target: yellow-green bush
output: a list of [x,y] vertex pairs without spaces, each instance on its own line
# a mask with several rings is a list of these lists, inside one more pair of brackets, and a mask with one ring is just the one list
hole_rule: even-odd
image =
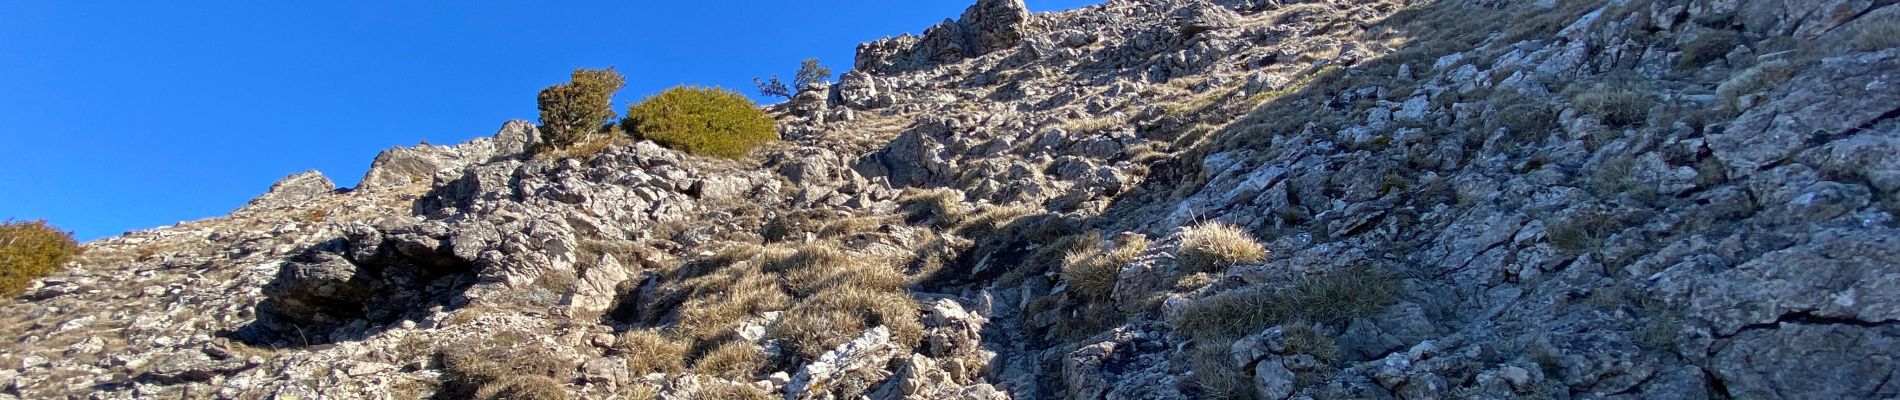
[[622,124],[625,131],[637,138],[651,140],[664,146],[694,154],[740,159],[757,146],[778,138],[775,122],[751,100],[740,94],[725,89],[690,86],[680,86],[662,92],[630,107]]
[[547,149],[565,148],[579,142],[599,131],[606,122],[614,117],[611,96],[624,86],[624,78],[610,67],[606,69],[577,69],[572,73],[570,82],[554,85],[540,91],[537,98],[538,107],[540,114],[542,139]]
[[81,250],[69,233],[61,231],[41,221],[24,222],[8,221],[0,223],[0,295],[11,297],[17,295],[26,288],[31,281],[56,271]]

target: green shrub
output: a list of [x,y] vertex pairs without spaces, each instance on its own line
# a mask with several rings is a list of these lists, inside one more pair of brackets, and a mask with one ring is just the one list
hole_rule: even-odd
[[1218,222],[1209,222],[1189,228],[1182,235],[1182,241],[1177,259],[1182,272],[1213,272],[1220,271],[1237,264],[1263,262],[1266,258],[1269,252],[1249,234],[1239,228],[1229,224]]
[[547,149],[565,148],[579,142],[599,131],[603,124],[614,117],[611,96],[624,86],[624,78],[610,67],[606,69],[577,69],[572,73],[570,82],[551,86],[540,91],[537,98],[538,107],[540,114],[542,139]]
[[49,274],[59,269],[81,250],[68,232],[64,232],[41,221],[23,222],[8,221],[0,223],[0,294],[9,297],[19,295],[32,280]]
[[664,146],[695,154],[731,158],[741,158],[760,145],[778,138],[775,122],[749,99],[737,93],[722,89],[686,86],[669,89],[630,107],[623,122],[624,130],[638,138],[651,140]]

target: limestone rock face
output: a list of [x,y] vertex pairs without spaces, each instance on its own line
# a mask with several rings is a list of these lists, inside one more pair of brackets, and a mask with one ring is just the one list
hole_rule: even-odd
[[377,191],[430,183],[438,173],[452,174],[471,165],[499,158],[517,157],[525,155],[538,138],[538,130],[532,123],[517,120],[508,122],[491,138],[480,139],[456,146],[433,146],[426,144],[410,147],[400,147],[386,150],[378,155],[356,190]]
[[[535,386],[582,398],[992,399],[1893,398],[1900,347],[1900,118],[1900,51],[1886,35],[1900,7],[1887,1],[1279,1],[1211,0],[1111,1],[1063,12],[1031,13],[1017,0],[984,0],[924,32],[861,44],[855,70],[769,109],[783,137],[742,160],[707,159],[637,140],[581,156],[536,155],[535,125],[519,120],[460,144],[393,148],[379,155],[357,189],[341,191],[315,171],[288,177],[236,213],[93,241],[73,264],[0,305],[0,398],[458,398]],[[1224,222],[1269,252],[1208,267],[1196,226]]]
[[286,177],[273,184],[267,192],[254,199],[239,211],[272,209],[297,206],[316,199],[333,194],[336,190],[335,184],[320,172],[312,170]]

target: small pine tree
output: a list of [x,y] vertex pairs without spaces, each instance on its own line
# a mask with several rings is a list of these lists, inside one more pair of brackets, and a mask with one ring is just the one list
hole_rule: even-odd
[[599,131],[603,124],[615,117],[611,97],[624,86],[625,78],[610,67],[605,69],[576,69],[571,75],[571,81],[546,88],[539,92],[537,101],[540,113],[542,137],[548,149],[567,147]]
[[739,93],[717,88],[683,86],[669,89],[630,107],[623,122],[623,130],[636,138],[650,140],[665,146],[695,154],[732,158],[741,158],[759,145],[778,138],[775,122],[752,101]]
[[802,60],[801,66],[795,76],[794,85],[801,89],[811,84],[828,81],[832,74],[832,70],[821,65],[818,59],[814,58]]
[[768,79],[762,79],[755,77],[754,82],[761,95],[787,98],[791,98],[811,84],[822,82],[829,80],[832,74],[832,70],[824,66],[815,58],[810,58],[802,61],[801,66],[794,76],[794,81],[789,86],[783,82],[775,75]]
[[754,82],[757,89],[761,95],[774,97],[789,98],[794,95],[794,91],[783,82],[775,75],[770,78],[765,80],[755,77]]

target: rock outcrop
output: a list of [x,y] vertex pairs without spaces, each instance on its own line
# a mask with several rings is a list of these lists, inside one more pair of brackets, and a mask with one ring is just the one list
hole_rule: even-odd
[[335,184],[320,172],[312,170],[286,177],[273,184],[267,192],[252,200],[238,211],[247,211],[272,209],[297,206],[309,201],[332,194],[337,189]]
[[967,58],[979,56],[1014,47],[1028,35],[1030,13],[1022,0],[979,0],[976,4],[968,8],[959,19],[945,21],[926,30],[921,37],[901,36],[858,46],[855,70],[873,73],[901,72],[951,63]]
[[[538,134],[530,122],[508,122],[493,138],[385,150],[356,190],[342,191],[314,171],[289,177],[233,215],[100,239],[72,266],[0,305],[0,398],[458,398],[530,387],[556,388],[578,398],[1260,398],[1892,398],[1900,347],[1900,161],[1900,47],[1890,34],[1900,6],[1882,1],[1112,1],[1067,12],[1030,14],[1019,0],[985,0],[928,31],[859,45],[855,70],[773,111],[784,137],[739,162],[693,156],[646,142],[612,146],[588,157],[529,157]],[[1225,223],[1264,244],[1263,256],[1208,263],[1190,228]]]

